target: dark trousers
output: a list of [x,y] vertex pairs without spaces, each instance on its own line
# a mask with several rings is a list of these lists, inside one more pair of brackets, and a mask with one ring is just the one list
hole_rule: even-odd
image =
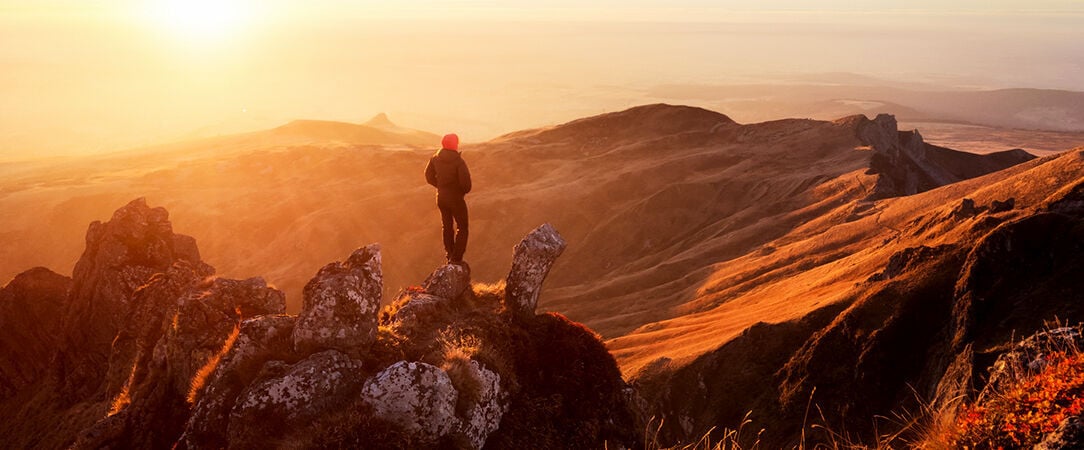
[[437,204],[442,218],[443,240],[447,258],[451,261],[461,261],[465,252],[469,233],[468,212],[465,200],[462,196],[438,196]]

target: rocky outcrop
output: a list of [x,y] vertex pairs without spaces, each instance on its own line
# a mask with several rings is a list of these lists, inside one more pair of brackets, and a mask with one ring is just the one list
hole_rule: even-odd
[[207,365],[216,365],[224,348],[237,338],[238,327],[245,316],[284,313],[285,299],[281,292],[267,286],[262,279],[232,280],[219,278],[205,279],[185,262],[179,262],[164,273],[155,275],[148,284],[138,290],[133,301],[133,313],[114,341],[107,378],[107,392],[113,399],[110,414],[82,434],[76,443],[77,448],[100,448],[105,446],[154,448],[173,445],[184,428],[190,412],[193,384]]
[[383,282],[382,277],[380,248],[377,243],[355,250],[346,261],[329,264],[321,269],[314,278],[307,283],[304,290],[304,303],[294,331],[294,345],[299,351],[308,352],[330,349],[336,349],[350,355],[357,355],[366,350],[376,337],[377,316],[380,306]]
[[1035,156],[1018,149],[982,155],[958,151],[925,143],[918,131],[899,131],[895,117],[887,114],[880,114],[872,121],[862,116],[844,121],[855,124],[856,135],[862,144],[870,147],[871,153],[869,174],[878,174],[878,179],[869,199],[877,199],[911,195],[949,184],[994,172],[1035,158]]
[[991,214],[996,214],[1013,210],[1015,207],[1015,198],[1011,197],[1003,201],[995,200],[992,201],[988,211]]
[[542,283],[556,260],[565,249],[566,243],[557,231],[548,223],[542,225],[531,232],[514,248],[512,267],[508,275],[506,283],[506,295],[508,303],[519,315],[528,317],[534,315],[541,290]]
[[[637,444],[639,425],[624,392],[629,388],[596,334],[557,315],[533,315],[544,277],[566,244],[550,225],[541,226],[517,245],[508,298],[503,287],[472,287],[468,268],[455,265],[440,266],[420,286],[404,290],[391,306],[379,312],[382,287],[380,246],[375,244],[357,249],[346,260],[325,265],[306,285],[303,311],[297,316],[285,315],[285,296],[259,278],[235,280],[213,276],[213,269],[199,260],[194,241],[173,234],[165,211],[136,200],[118,211],[109,223],[93,225],[74,282],[44,269],[29,270],[0,290],[0,321],[24,319],[27,334],[0,327],[0,342],[11,350],[0,371],[7,399],[33,399],[34,405],[3,403],[10,410],[42,411],[31,419],[5,415],[4,429],[28,433],[11,442],[14,447],[77,448],[442,448],[525,447],[574,448]],[[69,305],[88,316],[80,317],[57,314]],[[50,341],[61,325],[76,327]],[[43,380],[34,377],[47,368],[56,374]],[[58,366],[27,361],[54,361]],[[530,321],[522,318],[529,304]],[[44,359],[30,351],[49,353]]]
[[201,261],[194,238],[173,233],[167,210],[161,207],[151,208],[140,198],[117,210],[109,221],[91,223],[86,234],[86,249],[74,268],[72,293],[63,310],[61,347],[53,366],[65,393],[73,399],[93,394],[99,387],[107,366],[111,345],[122,325],[121,321],[129,315],[133,294],[156,274],[165,272],[176,262],[185,262],[200,274],[213,274],[213,269]]

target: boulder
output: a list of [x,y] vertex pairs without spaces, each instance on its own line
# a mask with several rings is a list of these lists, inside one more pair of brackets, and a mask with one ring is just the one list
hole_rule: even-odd
[[534,315],[543,282],[554,263],[566,247],[566,242],[551,224],[545,223],[531,232],[514,247],[514,252],[512,266],[506,280],[506,302],[517,314],[528,317]]
[[335,349],[356,357],[365,352],[376,337],[378,313],[380,308],[382,288],[381,256],[379,243],[356,249],[347,260],[326,265],[306,285],[303,292],[303,304],[293,335],[295,349],[302,353],[311,353],[327,349]]
[[228,433],[230,448],[268,448],[285,437],[305,429],[314,420],[334,415],[350,404],[362,387],[365,379],[360,376],[361,363],[336,350],[328,350],[312,355],[292,366],[282,361],[269,361],[261,371],[261,375],[239,395],[230,414]]
[[458,264],[447,264],[438,268],[425,279],[422,286],[426,293],[448,299],[455,299],[462,295],[470,285],[470,271],[465,267]]
[[383,370],[366,382],[362,391],[363,401],[372,408],[377,417],[400,426],[423,442],[433,443],[453,430],[458,426],[458,420],[455,416],[455,409],[458,393],[447,373],[438,367],[426,363],[418,362],[400,361]]

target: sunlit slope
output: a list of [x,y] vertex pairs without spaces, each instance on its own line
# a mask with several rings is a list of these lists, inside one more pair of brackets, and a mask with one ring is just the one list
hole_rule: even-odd
[[[739,258],[714,265],[689,301],[680,306],[684,314],[671,320],[649,324],[608,343],[626,373],[632,375],[657,358],[670,358],[676,367],[720,346],[757,322],[778,323],[798,318],[829,304],[852,301],[880,287],[875,283],[866,283],[872,275],[884,271],[891,255],[910,247],[956,244],[967,245],[981,231],[1039,206],[1057,191],[1084,181],[1084,150],[1078,150],[1026,163],[998,172],[911,196],[886,199],[871,203],[861,201],[846,203]],[[983,217],[958,219],[953,215],[965,198],[972,199],[978,207],[988,207],[995,201],[1015,200],[1015,209],[999,214],[999,220]]]

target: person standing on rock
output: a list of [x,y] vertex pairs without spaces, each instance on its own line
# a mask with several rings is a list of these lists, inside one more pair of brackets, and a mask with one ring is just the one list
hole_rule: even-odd
[[471,191],[472,184],[469,170],[458,149],[459,139],[456,134],[446,134],[442,140],[442,147],[429,161],[425,170],[426,181],[437,189],[437,203],[442,219],[443,242],[448,263],[463,264],[463,258],[466,248],[469,231],[468,212],[464,196]]

